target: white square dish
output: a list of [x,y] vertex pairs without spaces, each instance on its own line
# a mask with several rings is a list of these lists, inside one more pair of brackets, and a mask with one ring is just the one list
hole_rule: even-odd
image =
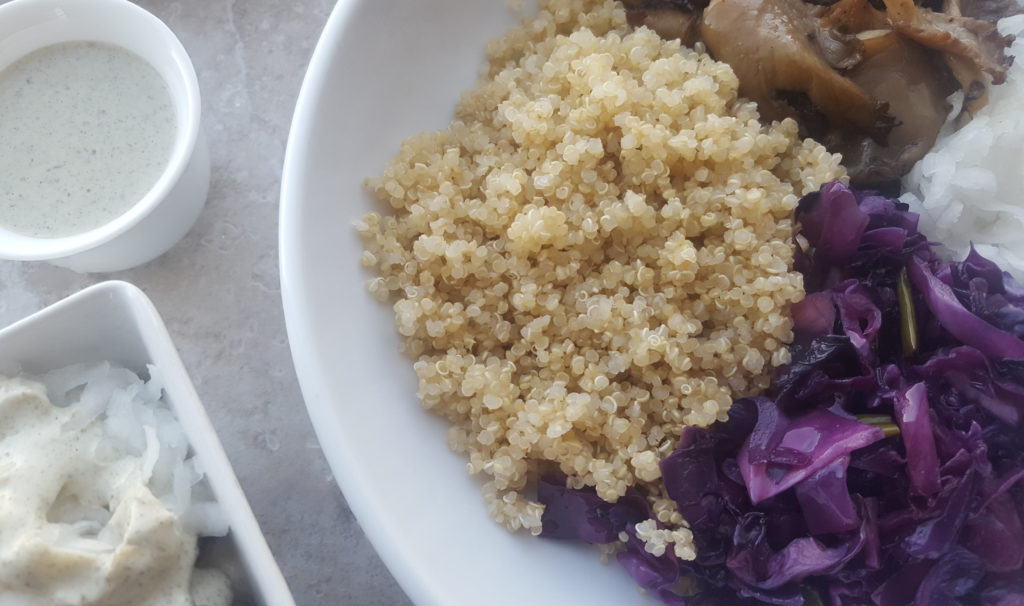
[[229,522],[230,531],[226,538],[213,540],[205,555],[207,563],[220,567],[231,579],[237,604],[257,603],[263,606],[294,606],[295,602],[281,572],[272,555],[227,457],[156,308],[141,290],[127,282],[109,281],[92,286],[7,327],[0,331],[0,372],[38,374],[72,364],[107,360],[140,373],[151,363],[160,369],[165,385],[165,399],[180,421],[216,498]]

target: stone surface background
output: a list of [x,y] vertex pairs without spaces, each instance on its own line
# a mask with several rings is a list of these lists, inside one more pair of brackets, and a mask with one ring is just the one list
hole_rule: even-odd
[[281,169],[292,112],[308,60],[334,3],[330,0],[136,0],[171,26],[193,59],[202,92],[204,124],[212,154],[212,183],[207,205],[192,231],[166,255],[140,268],[108,274],[81,275],[42,263],[0,261],[0,326],[8,324],[89,285],[107,279],[124,279],[141,287],[159,308],[299,606],[354,604],[367,606],[409,603],[367,541],[335,483],[310,424],[292,366],[280,300],[277,253],[278,206]]

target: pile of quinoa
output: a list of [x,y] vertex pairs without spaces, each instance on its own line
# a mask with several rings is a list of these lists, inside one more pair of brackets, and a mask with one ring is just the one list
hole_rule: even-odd
[[728,66],[643,28],[632,32],[618,2],[593,0],[541,0],[538,15],[488,46],[488,62],[477,85],[464,94],[449,129],[411,136],[381,176],[367,181],[374,194],[392,212],[368,214],[358,226],[365,242],[362,262],[378,274],[368,287],[379,300],[392,302],[405,353],[414,358],[422,405],[450,420],[449,447],[468,456],[469,473],[485,475],[484,496],[493,518],[510,529],[540,533],[543,507],[527,495],[539,475],[561,470],[572,487],[592,486],[603,499],[613,502],[633,486],[649,497],[658,521],[637,526],[654,553],[673,543],[679,557],[694,557],[690,533],[661,486],[658,461],[673,450],[684,427],[725,419],[733,399],[765,390],[772,368],[788,362],[792,327],[788,308],[805,295],[800,275],[792,270],[792,214],[799,197],[844,174],[838,159],[812,140],[799,140],[795,121],[761,125],[755,105],[737,96],[737,78]]

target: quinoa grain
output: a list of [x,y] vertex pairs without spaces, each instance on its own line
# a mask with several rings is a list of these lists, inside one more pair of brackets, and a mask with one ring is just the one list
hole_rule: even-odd
[[539,14],[488,46],[488,63],[477,86],[464,94],[448,130],[418,134],[404,142],[398,156],[368,187],[393,213],[367,215],[359,225],[367,249],[360,260],[379,274],[367,285],[375,298],[393,301],[398,332],[405,337],[404,351],[415,358],[422,404],[450,421],[449,447],[468,456],[468,472],[487,476],[483,494],[491,515],[506,527],[540,533],[543,508],[523,492],[539,474],[559,469],[574,487],[593,486],[604,500],[615,501],[634,485],[649,495],[662,528],[651,519],[635,529],[654,554],[669,548],[692,559],[692,536],[661,490],[658,461],[671,451],[684,428],[724,419],[733,399],[766,389],[771,369],[789,360],[784,346],[793,336],[788,306],[804,296],[800,274],[792,272],[792,213],[799,196],[842,174],[838,159],[812,140],[799,140],[792,120],[761,126],[754,104],[739,98],[733,70],[703,54],[663,40],[645,28],[630,32],[621,5],[601,0],[541,0]]

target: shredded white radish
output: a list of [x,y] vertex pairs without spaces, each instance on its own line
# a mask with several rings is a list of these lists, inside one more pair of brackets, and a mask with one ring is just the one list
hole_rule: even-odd
[[[998,25],[1000,33],[1018,36],[1008,52],[1016,57],[1005,83],[990,88],[990,102],[964,125],[952,120],[946,124],[935,146],[902,181],[905,193],[900,199],[921,215],[921,229],[934,240],[942,242],[954,258],[963,259],[972,244],[981,254],[995,262],[1020,281],[1024,280],[1024,14],[1002,19]],[[958,115],[963,95],[958,93],[950,99],[954,106],[951,116]]]

